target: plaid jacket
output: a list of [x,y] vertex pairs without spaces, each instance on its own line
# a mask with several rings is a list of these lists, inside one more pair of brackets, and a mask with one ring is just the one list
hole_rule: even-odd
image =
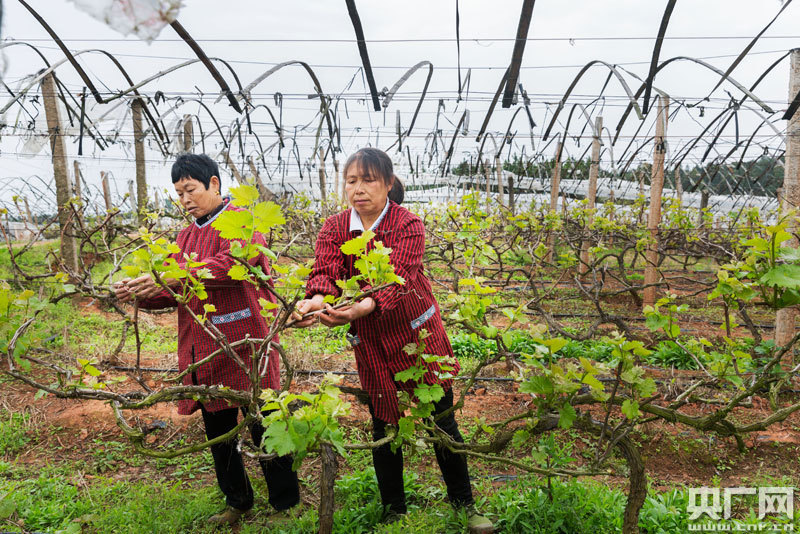
[[[418,334],[424,328],[431,335],[425,339],[426,353],[453,357],[453,352],[441,319],[439,307],[424,272],[422,261],[425,246],[424,227],[420,218],[390,200],[389,209],[375,230],[376,239],[392,249],[390,257],[396,273],[405,279],[405,285],[395,285],[372,295],[377,308],[369,315],[351,323],[349,337],[355,351],[357,367],[362,387],[369,395],[377,418],[394,425],[400,417],[397,399],[397,389],[412,391],[414,384],[395,383],[394,374],[417,364],[417,359],[402,350],[405,345],[419,342]],[[326,219],[318,237],[315,249],[315,265],[307,284],[307,297],[319,294],[339,296],[341,292],[334,281],[358,275],[354,266],[355,257],[342,254],[341,244],[361,233],[349,231],[350,209]],[[440,370],[438,364],[429,364],[425,380],[427,384],[440,383],[448,390],[452,384],[452,379],[441,380],[432,372]],[[458,372],[458,365],[454,358],[455,365],[454,374]]]
[[[174,255],[177,262],[182,263],[183,254],[197,253],[197,259],[206,263],[202,267],[210,270],[213,278],[203,280],[209,297],[205,300],[192,299],[188,305],[195,314],[202,315],[204,304],[214,304],[216,311],[208,315],[208,319],[232,342],[243,339],[248,333],[251,338],[264,338],[268,333],[268,324],[260,312],[259,297],[275,302],[275,298],[264,288],[257,288],[248,282],[231,280],[226,273],[235,262],[229,253],[229,240],[220,237],[219,232],[211,226],[215,216],[200,226],[195,222],[179,233],[176,241],[182,252]],[[178,366],[181,372],[194,362],[204,358],[221,347],[191,317],[183,307],[178,307]],[[183,378],[184,385],[222,385],[237,390],[250,390],[251,383],[245,371],[223,353]],[[269,354],[268,369],[260,384],[262,388],[279,389],[279,355],[274,351]],[[159,295],[139,301],[140,308],[151,309],[178,306],[165,289]],[[178,401],[179,414],[187,415],[199,409],[200,402],[190,399]],[[222,400],[214,400],[203,404],[206,410],[213,412],[230,407],[229,402]],[[234,349],[247,365],[251,365],[251,348],[247,344]],[[265,273],[270,274],[270,266],[267,258],[260,254],[250,263],[260,265]],[[254,241],[265,245],[264,237],[257,233]],[[228,204],[222,211],[238,209]]]

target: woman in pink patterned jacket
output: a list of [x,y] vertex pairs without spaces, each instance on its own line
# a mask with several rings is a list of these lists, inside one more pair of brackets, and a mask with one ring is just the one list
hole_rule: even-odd
[[[398,404],[398,390],[413,391],[415,384],[395,382],[394,374],[417,364],[417,357],[402,350],[405,345],[419,343],[419,333],[424,329],[430,335],[425,339],[426,353],[453,357],[453,352],[441,319],[438,303],[434,297],[422,263],[425,244],[425,230],[421,219],[401,206],[403,186],[394,174],[391,159],[381,150],[364,147],[346,161],[343,171],[347,198],[351,208],[326,220],[317,239],[314,268],[306,287],[306,299],[297,304],[297,316],[316,310],[321,323],[330,327],[350,323],[349,339],[354,347],[357,367],[362,387],[369,395],[369,407],[373,422],[373,439],[378,440],[386,436],[386,424],[396,425],[401,415]],[[322,302],[326,295],[340,296],[336,281],[354,277],[358,272],[354,265],[355,258],[341,253],[341,245],[362,233],[366,228],[375,232],[375,239],[391,250],[390,259],[396,273],[406,282],[383,289],[346,308],[336,309]],[[435,445],[436,457],[446,484],[449,499],[454,506],[468,508],[470,516],[470,532],[493,532],[492,523],[475,511],[467,464],[464,456]],[[373,449],[373,461],[387,521],[395,520],[407,511],[403,483],[403,459],[401,447],[393,453],[389,444]],[[437,377],[438,364],[430,362],[425,379],[427,384],[440,383],[447,393],[435,406],[435,415],[453,406],[452,380]],[[452,413],[437,421],[437,425],[455,440],[464,442]],[[315,318],[309,318],[296,324],[302,328],[313,324]],[[456,362],[454,373],[459,369]]]
[[[218,165],[206,155],[183,154],[178,157],[172,168],[172,181],[181,204],[196,220],[178,234],[177,243],[181,251],[173,256],[179,264],[185,264],[184,254],[196,253],[196,258],[212,275],[203,281],[209,297],[205,300],[193,299],[187,303],[194,313],[203,315],[203,304],[212,304],[217,309],[207,318],[232,342],[249,337],[265,337],[270,329],[260,313],[259,297],[274,301],[275,297],[265,289],[243,281],[232,280],[227,273],[235,261],[230,254],[230,244],[211,224],[222,211],[237,209],[221,198]],[[234,523],[253,506],[254,495],[235,439],[211,447],[219,486],[226,498],[227,509],[209,520],[213,523]],[[286,510],[299,502],[299,489],[297,475],[292,469],[292,457],[286,456],[270,461],[260,461],[268,487],[270,504],[279,511]],[[183,307],[178,307],[178,367],[182,371],[220,348]],[[251,382],[246,372],[226,355],[222,353],[184,377],[184,385],[220,385],[239,390],[250,390]],[[186,398],[178,403],[179,413],[185,415],[201,410],[208,440],[227,433],[237,426],[239,409],[222,400],[202,402]],[[117,296],[123,303],[135,296],[141,309],[154,309],[178,306],[169,292],[156,284],[149,274],[135,279],[118,282],[115,288]],[[279,359],[276,354],[270,354],[261,387],[279,389]],[[260,444],[264,429],[257,421],[251,428],[253,442]],[[235,350],[246,364],[250,365],[250,348],[246,344]],[[252,260],[268,274],[271,268],[266,257],[261,254]],[[256,232],[254,239],[264,245],[264,237]]]

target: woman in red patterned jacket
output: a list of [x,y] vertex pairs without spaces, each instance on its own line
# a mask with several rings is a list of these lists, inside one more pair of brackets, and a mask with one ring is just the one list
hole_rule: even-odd
[[[402,351],[405,345],[419,342],[419,332],[425,329],[429,335],[425,340],[426,353],[453,357],[453,351],[443,326],[437,301],[434,297],[422,263],[425,242],[423,222],[419,218],[401,206],[403,189],[393,170],[391,158],[379,149],[364,148],[352,155],[345,164],[343,174],[346,181],[346,195],[351,208],[326,220],[316,242],[314,268],[306,286],[307,298],[298,304],[296,317],[312,311],[321,311],[317,316],[326,327],[350,324],[349,338],[354,347],[357,367],[362,387],[369,395],[369,407],[373,422],[373,439],[378,440],[386,436],[386,424],[396,425],[401,416],[398,404],[398,390],[413,391],[414,385],[395,382],[394,374],[417,364],[417,357]],[[326,295],[340,296],[336,281],[355,276],[354,257],[343,254],[340,249],[342,244],[368,229],[376,233],[375,239],[391,249],[391,261],[396,273],[405,280],[404,286],[395,285],[377,292],[348,308],[334,309],[322,301]],[[467,507],[470,515],[470,532],[492,532],[492,522],[476,513],[465,457],[435,445],[435,454],[446,484],[449,499],[456,507]],[[373,461],[387,520],[395,520],[406,512],[403,478],[403,457],[401,447],[393,453],[387,444],[372,450]],[[452,380],[438,378],[439,364],[430,363],[425,382],[442,384],[447,394],[435,405],[435,415],[453,406]],[[464,442],[452,413],[437,421],[437,425],[456,441]],[[309,318],[296,324],[301,327],[310,326],[316,319]]]
[[[212,222],[223,210],[237,210],[221,198],[218,165],[206,155],[183,154],[177,158],[172,168],[172,180],[181,205],[197,220],[179,233],[177,243],[181,251],[173,256],[179,264],[185,263],[184,254],[196,253],[196,260],[205,263],[200,267],[211,272],[211,277],[203,281],[209,297],[205,300],[192,299],[188,304],[194,313],[203,315],[203,304],[213,304],[217,310],[208,318],[232,343],[247,336],[261,338],[267,335],[269,328],[260,312],[259,298],[275,301],[271,293],[246,282],[233,280],[226,274],[235,261],[230,254],[230,242],[220,237],[219,231],[212,227]],[[226,511],[211,518],[209,522],[234,524],[253,505],[254,495],[235,439],[211,446],[218,483],[226,499]],[[299,489],[297,475],[292,469],[292,457],[286,456],[268,462],[261,460],[261,466],[268,485],[270,504],[279,511],[286,510],[299,502]],[[178,307],[178,364],[181,371],[220,348],[183,307]],[[221,354],[184,377],[184,385],[221,385],[238,390],[250,390],[251,382],[245,371],[225,354]],[[223,400],[199,401],[187,399],[178,402],[179,414],[186,415],[201,410],[208,440],[227,433],[237,426],[238,409]],[[123,302],[135,297],[140,308],[153,309],[178,306],[170,293],[156,284],[149,274],[138,278],[122,280],[115,287],[116,296]],[[279,389],[279,359],[276,354],[270,354],[261,387]],[[253,441],[260,445],[264,429],[257,421],[250,428]],[[234,350],[250,366],[250,347],[246,344]],[[251,261],[261,266],[265,273],[271,272],[268,259],[261,254]],[[256,232],[254,239],[264,245],[263,237]],[[173,280],[163,280],[168,284],[178,284]]]

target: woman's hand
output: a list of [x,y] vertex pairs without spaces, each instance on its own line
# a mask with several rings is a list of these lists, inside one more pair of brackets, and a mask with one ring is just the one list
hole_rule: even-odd
[[366,298],[352,305],[341,308],[335,309],[326,303],[325,306],[325,311],[319,314],[320,322],[329,327],[344,325],[369,314],[376,309],[376,302],[370,297]]
[[297,321],[291,325],[295,327],[304,328],[310,326],[319,320],[319,314],[308,317],[303,320],[302,316],[311,312],[319,312],[324,309],[325,305],[324,300],[324,295],[318,294],[311,299],[305,299],[298,302],[292,315],[292,320]]
[[[155,280],[148,274],[131,280],[127,280],[125,285],[130,295],[134,296],[137,298],[149,298],[155,296],[162,291],[162,287],[156,284]],[[174,281],[170,279],[165,279],[164,283],[171,286]]]
[[114,292],[117,299],[122,303],[128,302],[133,296],[130,292],[127,287],[127,282],[130,281],[130,278],[126,278],[121,280],[114,283],[112,287]]

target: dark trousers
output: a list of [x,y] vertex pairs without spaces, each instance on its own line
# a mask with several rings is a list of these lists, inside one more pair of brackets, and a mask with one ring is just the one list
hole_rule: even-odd
[[[393,452],[389,443],[372,450],[373,460],[383,506],[396,513],[406,513],[406,506],[403,479],[403,460],[402,447]],[[435,455],[446,485],[448,497],[452,504],[459,507],[468,506],[474,503],[467,464],[465,456],[451,452],[445,447],[434,445]],[[437,421],[437,425],[457,442],[463,443],[463,438],[459,431],[453,412],[447,416]],[[385,437],[387,423],[375,417],[371,403],[369,407],[373,423],[373,439],[377,441]],[[448,390],[443,398],[435,404],[434,414],[438,414],[453,406],[453,390]]]
[[[238,439],[234,438],[211,447],[218,484],[226,499],[226,504],[240,510],[248,510],[253,507],[254,501],[253,490],[246,472],[242,457],[238,447]],[[269,495],[269,503],[277,510],[287,509],[299,503],[299,486],[296,472],[292,470],[293,459],[290,455],[268,460],[259,460],[267,484]],[[201,407],[207,438],[211,439],[223,435],[233,429],[238,423],[238,408],[226,409],[211,413]],[[264,428],[258,421],[250,426],[252,439],[257,445],[261,443]]]

